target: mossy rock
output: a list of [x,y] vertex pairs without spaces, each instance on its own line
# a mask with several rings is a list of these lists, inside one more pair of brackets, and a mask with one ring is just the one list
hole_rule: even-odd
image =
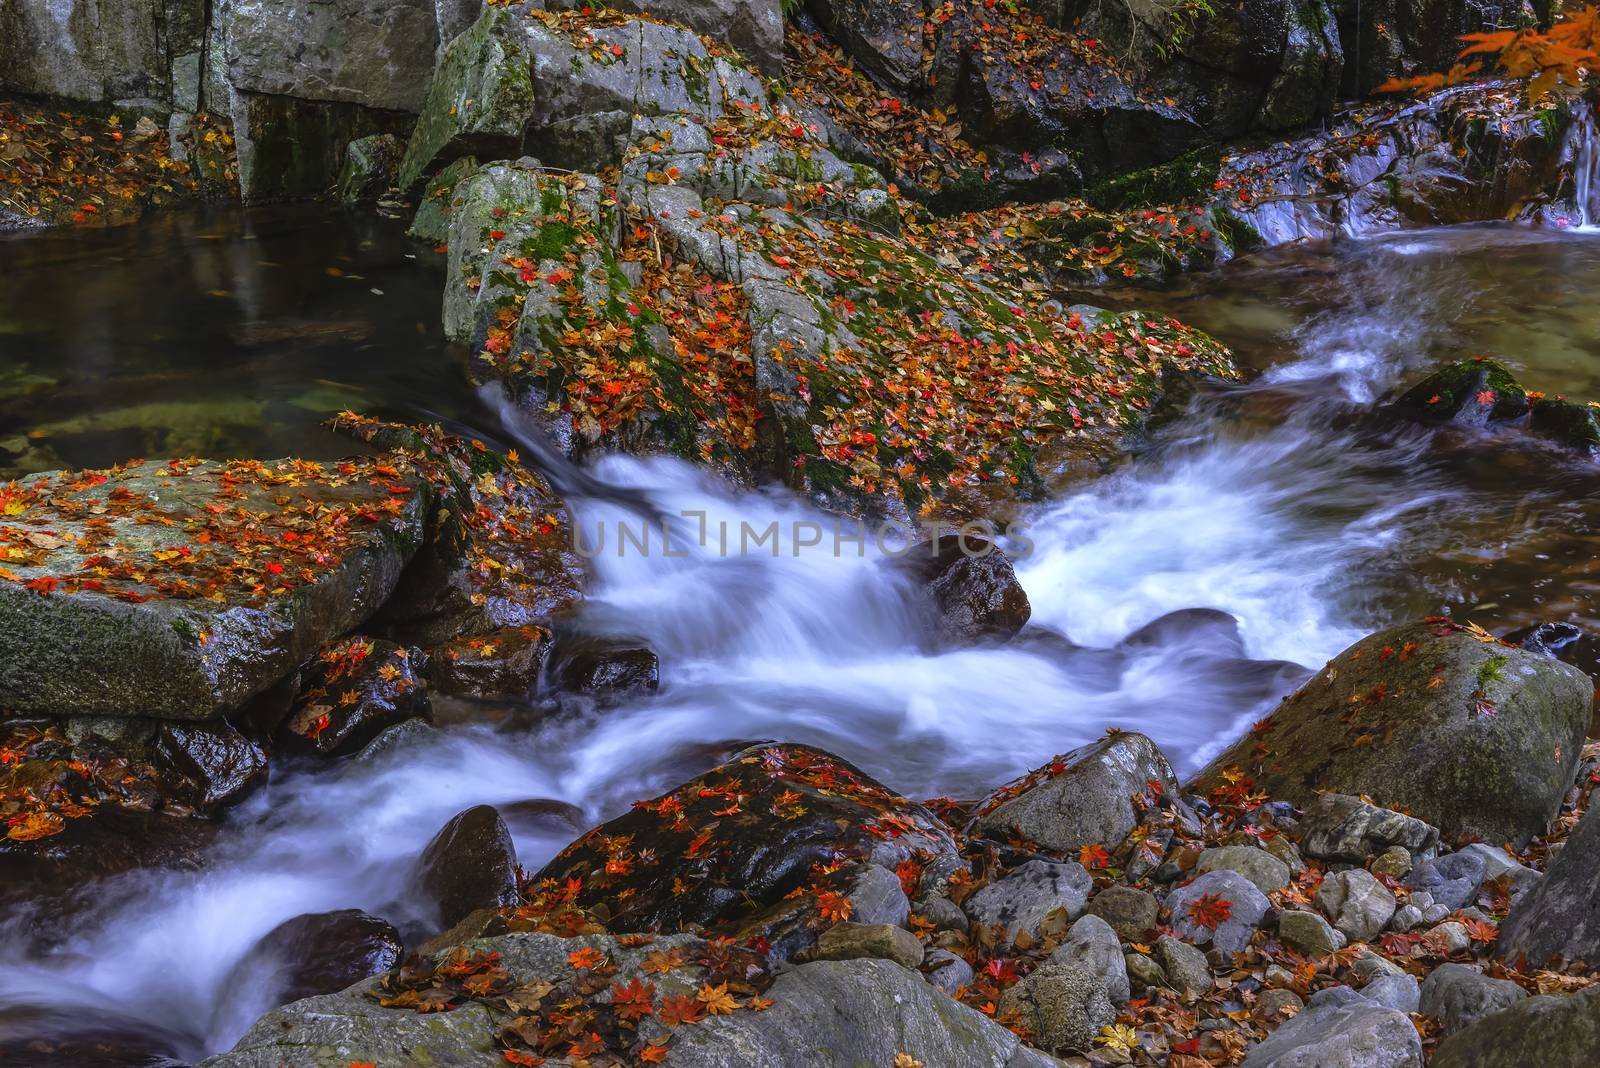
[[515,31],[514,15],[504,10],[488,10],[472,27],[448,45],[441,57],[398,173],[402,190],[413,190],[426,176],[452,160],[471,153],[488,158],[509,158],[518,155],[535,104],[530,60]]
[[1407,418],[1425,422],[1480,426],[1519,418],[1529,411],[1528,393],[1508,368],[1496,360],[1480,357],[1451,364],[1435,372],[1405,392],[1394,404],[1394,410]]
[[415,238],[440,244],[448,239],[451,215],[456,206],[455,193],[456,187],[480,169],[479,161],[473,156],[466,156],[456,160],[430,179],[420,199],[410,230]]
[[1528,427],[1531,432],[1568,447],[1583,450],[1600,449],[1600,404],[1580,404],[1563,399],[1541,398],[1533,402]]
[[1198,774],[1191,786],[1203,791],[1249,788],[1305,806],[1326,791],[1370,796],[1376,803],[1411,814],[1440,828],[1446,836],[1471,835],[1489,841],[1521,844],[1547,827],[1572,781],[1592,710],[1593,683],[1581,670],[1548,657],[1510,647],[1450,622],[1433,621],[1404,625],[1369,636],[1337,656],[1321,672]]

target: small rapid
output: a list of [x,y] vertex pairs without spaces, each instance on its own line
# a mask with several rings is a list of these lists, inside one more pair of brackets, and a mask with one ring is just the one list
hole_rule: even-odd
[[[451,815],[478,803],[563,802],[573,818],[520,818],[512,824],[521,864],[532,872],[581,830],[704,769],[741,744],[769,738],[813,743],[837,753],[912,797],[974,796],[1114,726],[1148,732],[1183,770],[1192,770],[1331,655],[1374,627],[1408,616],[1456,611],[1508,625],[1566,605],[1595,607],[1532,579],[1576,559],[1597,529],[1592,475],[1569,458],[1389,423],[1374,405],[1407,371],[1458,345],[1480,283],[1435,266],[1480,239],[1468,230],[1359,243],[1316,257],[1228,269],[1163,297],[1180,317],[1205,308],[1271,355],[1255,383],[1211,389],[1139,459],[1029,511],[1025,538],[1009,542],[1033,608],[1033,628],[1009,644],[942,651],[929,646],[912,592],[873,540],[834,542],[837,521],[780,490],[740,491],[680,461],[612,456],[582,473],[559,472],[595,574],[582,626],[648,641],[662,660],[660,693],[610,709],[447,708],[438,730],[331,767],[288,769],[228,817],[201,870],[133,873],[93,888],[95,904],[41,938],[29,914],[0,919],[0,1039],[10,1010],[43,1002],[132,1020],[175,1057],[190,1061],[231,1045],[281,992],[236,968],[257,940],[280,922],[304,913],[356,907],[417,930],[430,919],[409,878],[420,849]],[[724,552],[718,532],[778,529],[773,545]],[[652,530],[650,552],[616,539],[621,525]],[[1192,609],[1218,609],[1238,618],[1237,638],[1210,615]],[[496,433],[527,439],[527,429],[502,418]],[[1490,471],[1491,455],[1517,456]],[[1233,330],[1199,320],[1227,339]]]

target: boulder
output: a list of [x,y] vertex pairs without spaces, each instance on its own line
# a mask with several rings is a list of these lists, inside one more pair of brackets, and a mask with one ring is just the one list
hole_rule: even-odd
[[515,845],[503,820],[492,806],[481,805],[463,811],[446,823],[424,849],[417,863],[416,879],[425,897],[435,906],[440,928],[452,927],[477,909],[518,903]]
[[1205,849],[1201,852],[1194,869],[1196,875],[1216,870],[1229,870],[1243,875],[1265,894],[1269,894],[1288,885],[1291,877],[1288,865],[1263,849],[1245,845],[1232,845]]
[[1600,961],[1600,806],[1591,806],[1550,863],[1543,878],[1516,903],[1502,925],[1495,946],[1498,956],[1513,963],[1525,960],[1530,966],[1542,966],[1553,958],[1590,962]]
[[1208,944],[1224,954],[1236,953],[1249,945],[1256,928],[1265,918],[1271,907],[1269,900],[1245,877],[1233,871],[1218,870],[1202,875],[1168,894],[1163,906],[1170,912],[1169,926],[1178,937],[1197,944]]
[[1499,1068],[1511,1065],[1538,1065],[1542,1068],[1579,1068],[1593,1064],[1600,1055],[1600,985],[1574,994],[1536,996],[1525,999],[1445,1038],[1440,1044],[1431,1063],[1434,1068]]
[[[667,21],[679,23],[708,38],[725,43],[741,52],[768,76],[777,77],[783,74],[784,42],[784,14],[780,0],[622,0],[609,6],[620,10],[645,13]],[[566,0],[577,5],[576,0]]]
[[286,921],[269,931],[229,973],[222,985],[225,992],[254,988],[270,991],[275,1003],[282,1004],[312,996],[335,993],[397,965],[403,949],[398,931],[390,923],[356,909],[302,915]]
[[426,718],[431,714],[427,692],[416,671],[420,653],[387,641],[358,636],[329,643],[302,669],[300,689],[289,714],[275,734],[282,749],[328,756],[360,750],[387,728],[411,718]]
[[120,5],[79,5],[66,10],[49,0],[11,0],[0,17],[0,91],[160,110],[175,103],[174,75],[198,57],[205,32],[207,5],[201,0],[168,4],[142,0]]
[[1416,856],[1426,856],[1438,847],[1438,829],[1413,817],[1366,803],[1359,798],[1344,794],[1327,793],[1319,796],[1307,806],[1299,822],[1301,853],[1315,859],[1360,864],[1392,847],[1399,846]]
[[1372,980],[1360,989],[1362,996],[1374,1003],[1408,1014],[1417,1012],[1420,1004],[1420,989],[1418,981],[1413,975],[1382,975]]
[[1083,866],[1075,862],[1057,863],[1035,858],[983,887],[964,901],[963,906],[972,923],[984,928],[999,928],[1002,942],[1011,942],[1024,932],[1038,939],[1046,921],[1055,913],[1061,927],[1083,914],[1094,879]]
[[237,802],[268,779],[267,755],[259,744],[243,735],[225,720],[212,722],[167,722],[162,724],[155,742],[157,759],[175,778],[174,793],[201,812],[211,813]]
[[220,0],[216,16],[223,38],[228,82],[233,88],[252,93],[355,104],[393,111],[418,112],[433,72],[438,36],[434,0]]
[[1115,852],[1143,817],[1143,807],[1178,797],[1176,778],[1161,751],[1146,736],[1132,732],[1120,732],[1066,754],[991,793],[975,806],[966,828],[967,833],[1003,841],[1021,839],[1044,849],[1071,855],[1084,846],[1100,844],[1109,852]]
[[1032,608],[1008,558],[986,539],[949,535],[913,547],[894,564],[905,574],[926,601],[938,639],[945,644],[964,645],[986,640],[1004,641],[1014,636],[1027,623]]
[[1247,1068],[1423,1068],[1422,1042],[1408,1015],[1372,1002],[1348,987],[1331,987],[1314,994],[1298,1014],[1284,1023],[1264,1041],[1250,1050],[1243,1063]]
[[1528,994],[1521,986],[1508,980],[1490,978],[1474,968],[1461,963],[1444,963],[1430,972],[1421,986],[1419,1012],[1438,1021],[1443,1034],[1448,1035],[1527,998]]
[[360,624],[384,602],[421,540],[428,499],[424,486],[379,461],[365,460],[334,466],[294,461],[173,462],[147,461],[104,472],[58,472],[33,477],[7,492],[0,541],[15,549],[0,580],[0,704],[12,710],[205,720],[236,707],[284,677],[322,644]]
[[[938,991],[916,973],[884,960],[817,961],[795,966],[773,980],[751,957],[683,935],[664,936],[645,946],[603,936],[560,938],[545,934],[511,934],[473,941],[468,950],[495,955],[494,966],[509,989],[553,985],[547,999],[535,999],[545,1012],[570,1001],[596,997],[596,984],[571,961],[587,952],[617,968],[598,989],[600,999],[638,979],[656,1006],[669,997],[693,997],[702,986],[724,983],[763,992],[772,1004],[761,1012],[743,1008],[744,996],[734,996],[739,1009],[666,1029],[652,1017],[640,1021],[637,1040],[631,1030],[622,1032],[612,1055],[631,1060],[627,1050],[669,1035],[670,1063],[688,1068],[730,1068],[751,1064],[854,1068],[860,1064],[889,1065],[901,1052],[930,1065],[960,1065],[975,1068],[1048,1068],[1059,1063],[1025,1046],[1001,1025]],[[341,1066],[353,1060],[388,1065],[417,1063],[486,1068],[507,1063],[495,1038],[506,1022],[471,997],[451,1012],[420,1014],[408,1007],[385,1008],[371,995],[381,980],[370,980],[341,993],[308,999],[267,1013],[230,1051],[202,1062],[204,1068],[325,1068],[330,1050]],[[667,971],[643,966],[653,955],[672,956],[683,962]]]
[[[629,812],[590,831],[551,860],[531,882],[537,908],[542,886],[550,889],[550,907],[603,910],[614,929],[637,931],[699,929],[746,938],[764,937],[778,960],[812,944],[824,920],[855,919],[853,899],[882,902],[887,885],[871,868],[885,869],[891,883],[902,864],[962,866],[952,837],[932,812],[891,792],[843,760],[808,746],[785,744],[755,746],[659,798],[637,802]],[[900,917],[907,910],[903,892],[897,901]],[[578,886],[570,898],[557,889]],[[870,922],[885,922],[882,912]]]
[[1405,392],[1394,404],[1395,411],[1408,417],[1429,422],[1445,422],[1474,426],[1515,419],[1527,414],[1529,404],[1526,391],[1504,365],[1485,356],[1449,365],[1433,373]]
[[924,956],[924,962],[921,970],[931,984],[953,997],[956,992],[973,981],[974,973],[972,966],[962,957],[948,950],[935,948],[927,951]]
[[1371,941],[1385,928],[1396,909],[1396,897],[1365,869],[1350,869],[1326,875],[1314,896],[1314,904],[1333,923],[1336,928],[1352,941]]
[[1365,795],[1382,805],[1403,809],[1449,836],[1465,835],[1520,844],[1546,827],[1571,782],[1593,704],[1593,682],[1579,670],[1537,654],[1505,646],[1450,622],[1433,621],[1404,625],[1369,636],[1339,655],[1248,735],[1228,748],[1196,776],[1194,785],[1202,791],[1229,786],[1222,773],[1243,774],[1250,788],[1303,805],[1313,805],[1320,790]]

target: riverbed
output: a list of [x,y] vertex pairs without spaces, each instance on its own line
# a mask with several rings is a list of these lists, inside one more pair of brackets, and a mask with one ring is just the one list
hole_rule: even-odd
[[[448,817],[469,806],[549,799],[572,805],[570,821],[529,817],[513,825],[522,866],[533,871],[579,831],[695,774],[741,743],[765,738],[809,742],[839,753],[910,797],[973,796],[1115,726],[1148,732],[1183,770],[1194,768],[1333,654],[1373,628],[1442,613],[1500,632],[1546,618],[1595,624],[1600,481],[1592,462],[1519,433],[1422,429],[1385,416],[1382,398],[1429,367],[1472,353],[1502,357],[1532,389],[1600,398],[1600,328],[1590,296],[1600,284],[1600,236],[1483,225],[1264,253],[1160,290],[1071,295],[1076,299],[1164,310],[1233,344],[1252,381],[1210,389],[1136,461],[1032,509],[1016,565],[1038,625],[1067,638],[929,653],[905,589],[854,548],[736,554],[693,544],[698,524],[827,521],[781,491],[742,492],[682,463],[611,456],[588,473],[677,520],[687,556],[597,554],[588,626],[645,639],[661,656],[661,692],[607,711],[575,707],[541,719],[504,706],[444,705],[438,731],[373,758],[276,773],[272,784],[231,814],[201,871],[129,875],[95,890],[96,906],[42,947],[16,918],[0,921],[0,1033],[43,1003],[144,1028],[152,1056],[187,1063],[230,1045],[275,998],[274,989],[229,975],[262,933],[298,914],[356,907],[402,924],[420,912],[407,881],[414,856]],[[517,435],[468,386],[438,326],[441,259],[387,219],[300,208],[169,216],[135,228],[0,239],[0,467],[5,475],[170,454],[334,456],[350,448],[319,422],[342,407],[405,419],[439,418],[513,444]],[[636,516],[606,495],[569,501],[584,529]],[[1219,609],[1238,618],[1237,640],[1204,614],[1148,624],[1187,609]]]

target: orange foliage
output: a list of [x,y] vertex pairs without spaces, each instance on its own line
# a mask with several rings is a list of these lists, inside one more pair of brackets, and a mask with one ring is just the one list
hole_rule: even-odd
[[1424,92],[1463,82],[1483,71],[1483,62],[1469,58],[1477,55],[1492,57],[1495,65],[1513,78],[1528,79],[1526,92],[1530,102],[1538,102],[1559,84],[1575,87],[1600,66],[1600,7],[1589,5],[1579,11],[1562,15],[1546,33],[1535,29],[1509,30],[1469,34],[1461,38],[1466,44],[1454,66],[1447,73],[1392,79],[1377,87],[1380,92]]

